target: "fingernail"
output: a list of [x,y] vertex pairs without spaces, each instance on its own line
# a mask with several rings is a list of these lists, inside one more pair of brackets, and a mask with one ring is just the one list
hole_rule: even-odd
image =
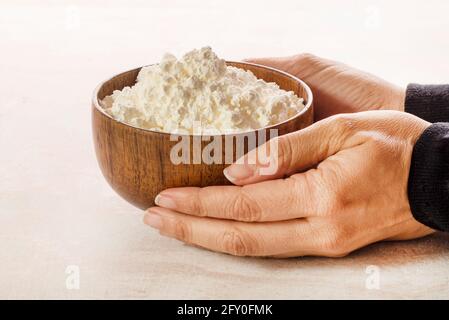
[[156,205],[170,209],[176,209],[176,204],[174,200],[168,196],[161,193],[162,194],[158,194],[155,199],[155,203]]
[[234,164],[224,169],[223,173],[228,180],[232,182],[249,178],[253,176],[254,174],[254,169],[251,167],[247,165],[243,164]]
[[162,226],[162,218],[157,214],[150,211],[147,211],[147,212],[144,218],[144,223],[156,229],[160,229]]

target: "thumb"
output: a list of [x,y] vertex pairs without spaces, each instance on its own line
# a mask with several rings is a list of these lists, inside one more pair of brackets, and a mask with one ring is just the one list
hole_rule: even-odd
[[350,148],[361,143],[360,137],[353,135],[356,126],[357,117],[347,114],[341,114],[320,121],[304,129],[272,139],[261,146],[250,151],[246,155],[224,170],[224,174],[228,180],[237,185],[243,185],[280,178],[291,175],[298,172],[303,172],[314,167],[327,158],[342,150]]

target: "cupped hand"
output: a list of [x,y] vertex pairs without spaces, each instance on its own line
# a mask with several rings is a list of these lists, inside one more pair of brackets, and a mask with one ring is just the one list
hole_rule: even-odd
[[[368,111],[359,113],[336,115],[320,121],[305,129],[273,139],[261,146],[260,154],[270,154],[269,162],[258,162],[257,148],[250,152],[240,164],[235,163],[225,170],[225,175],[236,185],[199,188],[192,187],[168,189],[159,194],[156,199],[157,207],[149,208],[144,219],[146,223],[160,230],[161,234],[195,245],[217,251],[242,256],[265,256],[286,257],[312,255],[340,257],[369,244],[384,240],[401,240],[417,238],[430,234],[432,230],[416,221],[411,214],[407,194],[408,173],[414,144],[429,123],[406,113],[394,111]],[[266,175],[266,167],[276,168]]]
[[404,111],[404,104],[405,90],[382,79],[344,64],[315,56],[310,54],[300,54],[290,57],[249,59],[246,61],[279,69],[294,75],[303,80],[310,86],[314,95],[315,115],[316,120],[340,113],[349,113],[372,110],[391,110]]

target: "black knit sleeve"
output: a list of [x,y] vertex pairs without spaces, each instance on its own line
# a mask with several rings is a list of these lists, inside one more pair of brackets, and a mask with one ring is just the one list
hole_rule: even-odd
[[431,123],[440,122],[449,122],[449,85],[429,85],[409,84],[406,91],[405,106],[405,111],[415,115]]
[[434,229],[449,232],[449,85],[428,85],[410,84],[407,88],[405,102],[405,111],[434,124],[427,128],[418,140],[413,150],[408,185],[408,194],[411,210],[416,220]]
[[426,129],[417,142],[413,151],[408,184],[408,195],[412,213],[416,220],[434,229],[449,232],[449,123],[435,123]]

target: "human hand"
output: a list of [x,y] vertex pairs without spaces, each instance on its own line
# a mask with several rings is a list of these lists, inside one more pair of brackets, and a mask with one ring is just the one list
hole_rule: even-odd
[[[263,154],[270,154],[269,163],[251,162],[247,159],[257,159],[256,149],[247,154],[243,164],[234,164],[226,169],[225,174],[236,186],[222,186],[175,188],[163,191],[156,199],[157,207],[150,208],[144,218],[145,223],[157,228],[162,234],[192,244],[213,250],[241,256],[267,256],[286,257],[312,255],[336,257],[343,256],[356,249],[381,240],[401,240],[417,238],[430,234],[433,230],[417,222],[411,214],[407,193],[407,184],[412,151],[416,140],[430,123],[409,114],[395,111],[370,111],[361,113],[336,115],[320,121],[305,129],[276,138],[261,146]],[[276,169],[269,175],[261,175],[262,167],[274,164]],[[277,145],[277,153],[270,153],[269,149]]]
[[310,54],[300,54],[290,57],[249,59],[246,61],[271,67],[282,70],[298,77],[305,81],[311,88],[314,95],[315,119],[319,120],[329,116],[341,113],[349,113],[372,110],[391,110],[404,111],[405,90],[375,76],[351,67],[341,63],[321,58]]

